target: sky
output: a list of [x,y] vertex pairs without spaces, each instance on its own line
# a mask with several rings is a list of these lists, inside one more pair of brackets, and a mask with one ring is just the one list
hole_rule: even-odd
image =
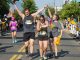
[[[55,1],[55,6],[61,6],[63,4],[63,0],[39,0],[34,0],[36,4],[37,7],[40,8],[46,4],[51,5],[49,6],[54,6],[54,1]],[[17,2],[17,6],[18,4],[19,8],[22,0],[18,1],[20,2]]]
[[[54,2],[55,2],[55,6],[59,6],[58,7],[62,6],[65,0],[34,0],[36,4],[36,5],[38,8],[42,8],[45,4],[47,4],[53,7],[54,6]],[[20,8],[18,9],[22,10],[21,5],[22,0],[18,0],[20,1],[16,2],[16,5]],[[80,2],[80,0],[75,0],[79,2]],[[12,4],[12,8],[13,10],[13,6]]]
[[40,8],[46,4],[51,5],[49,6],[54,6],[54,2],[55,4],[55,6],[61,6],[63,4],[63,0],[35,0],[37,6]]
[[[57,5],[59,7],[63,5],[65,1],[66,0],[35,0],[36,3],[39,8],[40,8],[45,4],[47,4],[51,6],[54,6],[54,4],[54,2],[56,7]],[[80,1],[80,0],[76,0],[76,1]]]
[[[39,8],[40,8],[46,4],[51,5],[49,6],[54,6],[54,2],[56,7],[57,5],[59,7],[63,5],[65,0],[35,0],[36,4],[38,7]],[[79,2],[80,2],[80,0],[75,0]]]

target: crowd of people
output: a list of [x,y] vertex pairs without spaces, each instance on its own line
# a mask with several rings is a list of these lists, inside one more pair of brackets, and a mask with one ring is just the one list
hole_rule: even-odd
[[75,18],[74,18],[73,14],[72,17],[65,19],[63,23],[64,27],[64,29],[66,29],[75,37],[79,39],[80,39],[80,20]]
[[[48,42],[50,44],[50,48],[52,56],[54,55],[55,59],[58,59],[59,58],[58,51],[58,46],[60,42],[58,44],[57,43],[58,39],[60,41],[60,39],[62,35],[62,28],[63,30],[62,24],[59,20],[59,16],[57,14],[51,15],[51,13],[47,5],[43,7],[44,8],[38,10],[37,12],[30,14],[30,10],[27,8],[23,11],[26,13],[22,13],[18,8],[16,5],[17,4],[14,4],[15,8],[15,9],[18,13],[22,19],[23,23],[23,33],[24,31],[23,35],[23,39],[25,47],[25,52],[27,56],[28,54],[31,58],[33,56],[34,50],[33,52],[34,48],[34,43],[36,39],[35,38],[36,35],[38,41],[39,41],[38,45],[39,43],[39,50],[40,56],[40,60],[46,60],[48,59],[46,55],[48,46]],[[1,20],[1,30],[2,34],[6,33],[6,31],[10,31],[11,33],[12,38],[12,42],[15,43],[17,42],[16,38],[16,34],[19,29],[18,28],[18,22],[14,16],[11,16],[10,19],[4,18]],[[66,28],[73,34],[75,34],[77,32],[76,36],[78,37],[79,36],[80,28],[80,20],[77,24],[73,22],[73,18],[71,18],[70,22],[68,18],[68,20],[64,20],[65,22],[63,23],[65,30]],[[34,18],[41,12],[46,9],[47,8],[48,8],[49,18],[51,19],[48,19],[44,16],[46,15],[40,15],[38,20],[37,20],[35,25],[35,20]],[[76,29],[77,27],[77,31]],[[54,53],[56,54],[53,54]]]
[[[9,32],[10,34],[10,25],[9,27],[10,22],[12,19],[12,17],[8,17],[8,15],[4,15],[4,17],[0,19],[0,28],[1,36],[6,36]],[[16,18],[14,17],[17,22],[18,26],[17,25],[18,31],[22,30],[22,27],[23,25],[21,20],[16,20]]]
[[[49,18],[51,19],[46,18],[45,15],[41,14],[41,16],[40,14],[37,20],[35,18],[38,14],[47,8],[49,7],[46,5],[41,9],[36,12],[32,14],[30,14],[30,12],[28,8],[25,9],[25,14],[22,13],[14,3],[15,9],[21,17],[22,19],[23,24],[19,24],[21,20],[16,20],[16,19],[12,13],[11,17],[7,17],[7,15],[5,15],[3,19],[0,20],[1,34],[1,36],[4,36],[8,34],[6,33],[11,33],[12,41],[12,43],[17,43],[17,38],[16,40],[17,32],[18,30],[22,28],[23,28],[23,33],[24,31],[23,35],[23,39],[25,47],[25,52],[27,56],[28,54],[31,58],[33,56],[34,50],[33,52],[34,48],[34,41],[37,39],[35,39],[36,37],[39,42],[39,48],[40,56],[40,60],[46,60],[48,59],[46,55],[48,46],[48,43],[50,43],[51,53],[52,55],[50,56],[53,56],[53,50],[55,50],[55,59],[57,59],[59,55],[58,54],[58,45],[56,43],[58,39],[59,35],[61,39],[62,33],[62,28],[61,24],[59,20],[59,16],[56,14],[55,14],[51,17]],[[50,15],[50,10],[49,13]]]
[[[35,17],[36,16],[41,12],[47,8],[49,7],[47,5],[43,7],[43,8],[38,10],[37,12],[30,14],[30,12],[28,8],[27,8],[23,11],[25,11],[25,14],[22,13],[14,3],[15,8],[20,16],[21,16],[23,23],[23,28],[24,32],[23,36],[23,40],[25,43],[24,42],[25,46],[25,52],[27,56],[29,54],[30,57],[32,57],[34,52],[33,53],[34,47],[35,36],[37,33],[37,40],[39,40],[39,48],[40,56],[40,60],[47,60],[48,59],[46,55],[47,50],[48,46],[49,39],[51,42],[50,44],[52,45],[50,46],[52,50],[51,53],[53,53],[53,47],[55,52],[55,53],[54,57],[55,55],[55,59],[57,59],[59,55],[58,54],[58,45],[56,43],[58,39],[58,37],[61,38],[62,34],[62,28],[61,24],[59,20],[59,16],[56,14],[55,13],[52,17],[51,16],[49,21],[47,18],[46,19],[44,15],[40,15],[39,19],[37,20],[36,25],[34,21],[36,20],[34,19]],[[50,10],[49,13],[50,15]]]

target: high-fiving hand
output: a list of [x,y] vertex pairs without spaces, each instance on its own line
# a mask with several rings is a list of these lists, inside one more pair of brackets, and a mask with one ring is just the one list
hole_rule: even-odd
[[48,6],[49,5],[45,4],[44,8],[48,8]]
[[14,5],[16,1],[20,1],[18,0],[13,0],[14,1],[12,1]]

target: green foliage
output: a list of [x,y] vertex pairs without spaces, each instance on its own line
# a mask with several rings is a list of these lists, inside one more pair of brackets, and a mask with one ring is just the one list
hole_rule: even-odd
[[9,8],[10,8],[8,0],[0,0],[0,14],[2,18],[3,16],[3,15],[8,13],[9,12]]
[[24,9],[27,8],[31,11],[29,12],[32,13],[36,12],[37,8],[35,3],[34,0],[25,0],[27,1],[23,2],[22,7],[23,7],[23,11],[24,13]]
[[73,2],[63,5],[63,8],[60,12],[60,17],[62,18],[71,17],[72,15],[76,16],[80,15],[80,7],[78,2],[77,2],[71,1]]
[[[55,9],[49,6],[48,8],[50,9],[51,14],[52,16],[55,12]],[[45,13],[48,17],[49,16],[48,9],[46,9]]]
[[13,15],[16,19],[17,20],[21,19],[21,18],[16,10],[14,10],[14,14]]

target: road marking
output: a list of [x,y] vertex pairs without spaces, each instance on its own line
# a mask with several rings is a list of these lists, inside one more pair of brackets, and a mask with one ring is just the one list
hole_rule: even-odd
[[[10,58],[10,60],[14,60],[19,56],[16,54],[14,55]],[[25,47],[25,45],[23,45],[18,51],[18,52],[22,52]]]
[[[18,55],[16,59],[14,60],[18,60],[22,58],[24,56],[22,55]],[[25,52],[25,49],[23,49],[22,52]]]

